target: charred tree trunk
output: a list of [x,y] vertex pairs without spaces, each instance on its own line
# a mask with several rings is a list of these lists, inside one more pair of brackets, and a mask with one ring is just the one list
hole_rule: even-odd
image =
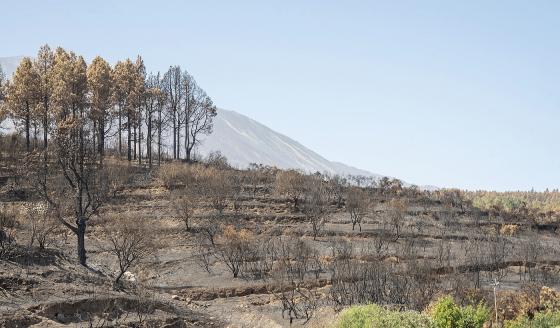
[[161,148],[162,130],[161,111],[162,110],[158,111],[158,165],[161,165]]
[[101,119],[99,123],[98,130],[98,148],[97,150],[100,157],[100,163],[102,163],[104,154],[105,142],[105,129],[103,120]]
[[118,152],[120,158],[122,155],[122,117],[121,106],[119,106],[118,117]]
[[136,123],[133,128],[133,159],[136,160],[137,156],[137,130]]
[[177,158],[176,154],[177,142],[176,138],[177,134],[177,124],[175,116],[176,115],[174,111],[173,114],[173,118],[172,116],[173,124],[173,158],[175,159]]
[[30,152],[31,148],[30,147],[30,121],[29,104],[30,103],[26,102],[26,106],[25,125],[26,145],[26,148],[27,152]]
[[130,112],[127,116],[127,143],[128,147],[127,152],[127,159],[129,162],[132,160],[132,156],[131,149],[132,143],[131,136],[132,138],[131,131],[131,121]]
[[85,245],[86,222],[86,221],[83,217],[79,217],[76,222],[77,226],[76,233],[78,243],[77,244],[77,249],[79,261],[81,265],[85,266],[87,265],[87,261]]
[[147,135],[147,153],[150,169],[152,166],[152,117],[151,112],[150,114],[147,118],[147,130],[148,128]]

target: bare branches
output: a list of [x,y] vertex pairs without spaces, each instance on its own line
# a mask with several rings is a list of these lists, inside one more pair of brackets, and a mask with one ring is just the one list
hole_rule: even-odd
[[119,271],[115,280],[115,286],[119,286],[121,277],[132,267],[135,266],[140,262],[155,252],[155,246],[151,237],[151,232],[147,231],[144,227],[131,219],[126,218],[115,218],[110,226],[104,228],[109,239],[111,247],[108,251],[116,257]]
[[352,225],[352,230],[354,230],[356,223],[359,227],[360,233],[362,229],[361,224],[363,219],[367,213],[369,202],[367,195],[361,188],[353,187],[348,192],[346,198],[346,209],[350,216],[351,221]]

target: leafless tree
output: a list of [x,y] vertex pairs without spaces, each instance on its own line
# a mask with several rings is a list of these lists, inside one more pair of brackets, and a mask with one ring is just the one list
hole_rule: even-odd
[[110,247],[109,252],[117,257],[119,272],[114,282],[115,286],[119,286],[120,280],[125,272],[142,261],[155,252],[156,247],[151,237],[151,233],[143,225],[139,224],[130,218],[115,218],[110,226],[105,229],[110,242]]
[[351,221],[352,225],[352,230],[355,230],[356,223],[359,227],[360,233],[362,229],[361,224],[364,217],[366,216],[369,205],[369,201],[366,193],[362,189],[357,187],[349,188],[346,198],[346,209],[350,216]]
[[384,257],[388,255],[389,251],[389,236],[387,236],[386,230],[380,230],[377,234],[367,239],[367,243],[363,252],[377,260],[383,259]]
[[173,66],[163,75],[163,84],[165,93],[167,96],[166,102],[167,106],[167,112],[169,119],[172,123],[173,145],[173,158],[175,159],[179,158],[179,147],[181,115],[180,107],[184,99],[183,78],[183,74],[179,66]]
[[15,212],[12,210],[4,208],[0,208],[0,259],[8,259],[12,256],[15,249],[16,244],[15,229],[18,224]]
[[181,189],[175,191],[173,197],[173,202],[177,213],[181,219],[185,224],[186,231],[190,231],[191,226],[190,223],[194,215],[194,211],[196,207],[197,202],[195,196],[195,192],[194,183],[188,185]]
[[196,239],[196,244],[194,250],[193,257],[196,264],[210,274],[212,272],[211,269],[213,258],[215,258],[215,249],[213,245],[205,238],[200,237]]
[[45,249],[51,241],[51,237],[59,226],[58,222],[54,219],[54,215],[49,210],[46,204],[38,204],[35,206],[31,206],[27,208],[27,212],[25,214],[27,222],[29,226],[30,238],[29,245],[32,247],[36,240],[40,249]]
[[243,229],[237,229],[231,225],[226,227],[225,227],[218,239],[218,243],[216,249],[216,255],[228,268],[231,272],[234,278],[237,278],[246,260],[248,255],[252,250],[252,245],[254,237],[250,231]]
[[307,191],[304,195],[304,199],[301,210],[309,222],[311,223],[314,241],[323,229],[325,224],[325,214],[327,211],[327,200],[325,187],[322,181],[317,179],[308,179],[305,187]]
[[288,319],[291,325],[296,319],[302,319],[304,324],[308,322],[313,316],[319,305],[319,296],[317,292],[311,288],[306,288],[305,281],[305,275],[307,268],[308,255],[301,254],[302,250],[305,254],[309,248],[305,247],[301,247],[302,243],[294,243],[291,241],[285,241],[280,243],[279,248],[278,260],[273,275],[274,282],[271,286],[272,291],[276,298],[282,302],[282,317]]
[[484,268],[486,258],[487,244],[484,236],[479,233],[475,232],[471,232],[468,237],[468,239],[464,248],[464,256],[466,260],[466,264],[469,266],[469,270],[473,275],[474,288],[481,288],[481,273]]
[[537,277],[535,270],[531,268],[536,265],[544,249],[537,236],[533,235],[525,240],[523,240],[520,246],[520,253],[524,268],[523,274],[523,278],[527,280],[527,275],[530,282],[535,282]]
[[405,201],[401,199],[393,198],[389,203],[388,213],[389,217],[389,221],[393,231],[394,237],[394,241],[397,241],[400,237],[402,229],[404,223],[404,219],[407,207]]
[[185,143],[186,159],[189,163],[192,159],[192,150],[199,144],[201,135],[206,135],[211,133],[213,128],[213,119],[217,114],[217,110],[211,99],[202,88],[197,85],[192,76],[186,74],[183,80],[183,86],[185,90],[184,118],[185,122]]
[[210,167],[205,172],[203,183],[204,192],[206,197],[208,197],[214,209],[222,214],[227,205],[228,200],[231,198],[234,192],[233,177],[226,171],[220,170]]
[[216,242],[215,240],[217,235],[221,233],[222,229],[223,221],[222,223],[223,216],[218,213],[209,213],[209,214],[199,217],[197,221],[198,221],[197,227],[202,236],[207,239],[210,245],[216,246]]
[[337,208],[342,208],[342,207],[344,200],[345,191],[348,185],[348,183],[347,179],[339,175],[334,175],[329,181],[329,186],[335,200]]
[[297,171],[293,170],[289,170],[285,171],[281,171],[276,175],[275,186],[275,192],[280,195],[286,196],[293,201],[293,210],[298,212],[299,208],[299,202],[306,192],[309,185],[308,181],[310,178]]

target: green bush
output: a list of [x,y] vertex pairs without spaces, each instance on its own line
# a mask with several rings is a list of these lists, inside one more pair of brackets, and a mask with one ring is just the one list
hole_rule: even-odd
[[390,328],[433,328],[430,318],[426,315],[413,311],[408,311],[402,312],[386,310],[375,304],[353,307],[352,307],[342,311],[335,327],[344,328],[375,328],[379,327]]
[[431,311],[433,322],[436,328],[481,328],[489,317],[490,311],[487,307],[481,304],[475,307],[471,306],[461,307],[454,302],[450,295],[439,300],[433,307]]
[[529,318],[525,315],[520,317],[515,320],[510,321],[506,321],[504,327],[507,328],[553,328],[560,327],[560,312],[540,312],[536,313],[532,319]]

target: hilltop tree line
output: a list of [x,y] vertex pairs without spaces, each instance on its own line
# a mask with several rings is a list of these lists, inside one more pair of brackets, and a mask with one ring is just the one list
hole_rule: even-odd
[[213,118],[216,114],[216,108],[210,98],[189,73],[174,65],[164,74],[147,74],[143,59],[139,55],[134,62],[129,59],[117,62],[113,67],[101,57],[96,57],[89,66],[83,57],[60,47],[53,51],[49,45],[41,47],[35,59],[24,57],[10,80],[0,73],[0,120],[12,119],[17,131],[24,135],[26,153],[20,166],[25,166],[24,173],[48,207],[48,212],[76,235],[78,256],[81,264],[86,265],[85,235],[88,221],[114,193],[113,189],[123,177],[118,166],[103,164],[108,138],[117,139],[115,150],[120,157],[125,153],[129,163],[136,159],[140,164],[145,157],[151,167],[153,159],[161,163],[164,133],[170,128],[173,135],[173,158],[192,161],[192,153],[201,135],[211,133]]
[[126,155],[128,161],[137,160],[140,164],[144,157],[150,166],[155,161],[160,164],[167,145],[166,138],[168,133],[172,134],[171,158],[193,161],[193,152],[202,135],[211,133],[216,109],[211,99],[190,74],[178,66],[171,66],[166,73],[148,73],[141,57],[119,61],[113,67],[100,56],[95,57],[88,66],[83,57],[60,47],[53,51],[49,45],[41,47],[35,59],[24,57],[11,78],[0,72],[0,122],[10,119],[25,139],[25,148],[28,153],[34,150],[49,150],[49,140],[54,138],[69,117],[79,116],[85,133],[95,151],[96,158],[102,163],[110,139],[114,142],[113,149],[121,156]]

